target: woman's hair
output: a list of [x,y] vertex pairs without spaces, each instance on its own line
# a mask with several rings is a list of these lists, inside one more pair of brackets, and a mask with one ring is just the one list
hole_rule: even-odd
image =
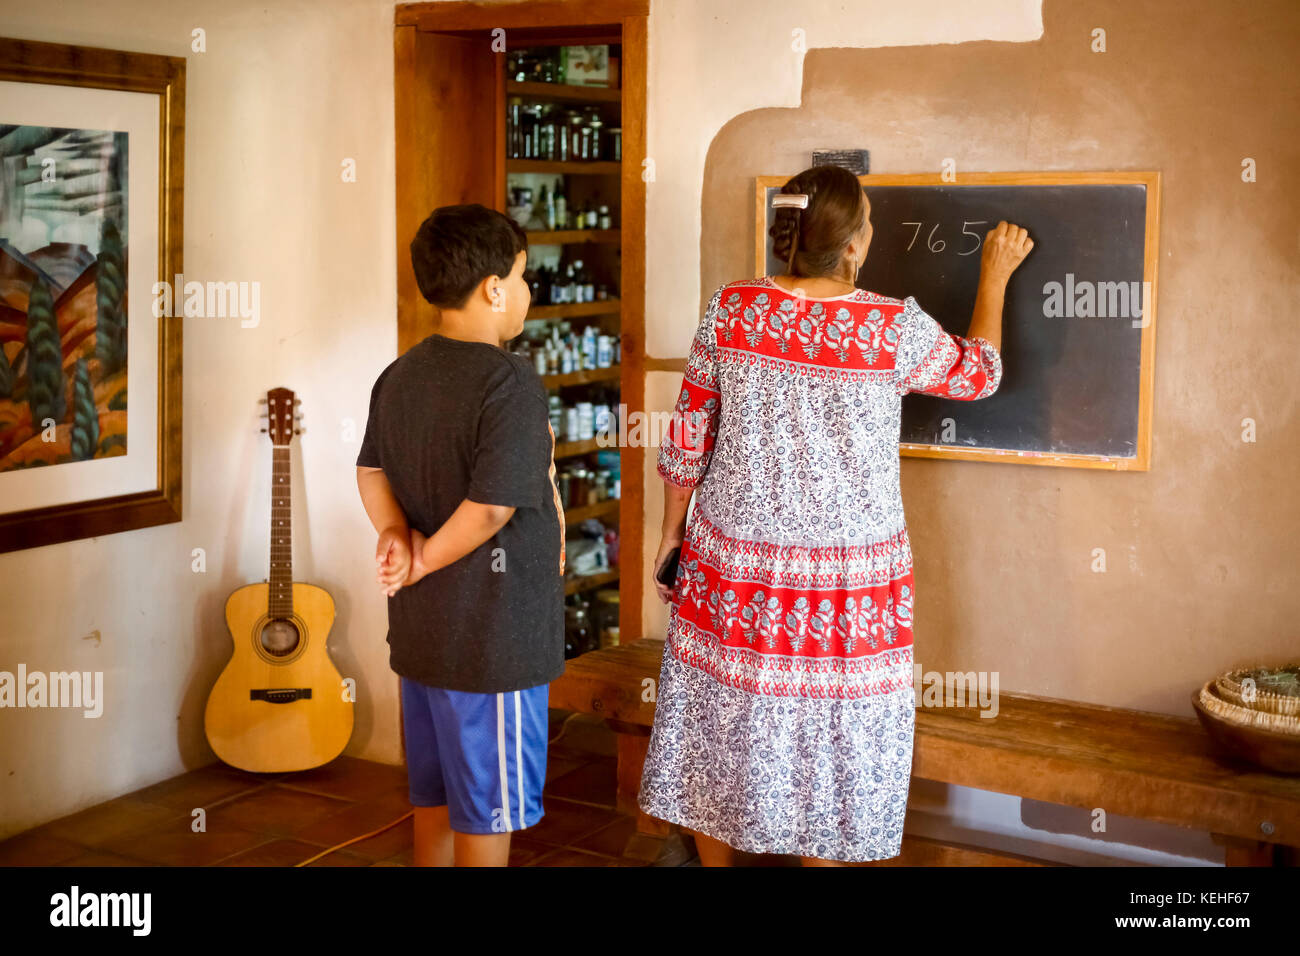
[[792,194],[806,193],[809,197],[807,208],[778,207],[769,234],[773,240],[773,253],[785,264],[792,275],[811,277],[830,275],[842,261],[845,248],[863,228],[864,194],[858,179],[849,171],[839,166],[823,165],[808,168],[791,178],[781,189],[781,193]]

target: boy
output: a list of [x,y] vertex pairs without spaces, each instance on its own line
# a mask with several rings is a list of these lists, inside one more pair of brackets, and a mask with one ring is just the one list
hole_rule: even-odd
[[422,224],[410,246],[414,270],[422,295],[442,311],[439,329],[388,366],[376,380],[356,472],[363,505],[378,534],[378,580],[388,597],[390,666],[399,675],[411,803],[415,808],[414,865],[507,865],[511,833],[541,820],[548,726],[548,683],[563,672],[563,512],[554,482],[554,442],[544,387],[529,363],[500,347],[521,332],[531,293],[524,279],[527,240],[519,225],[504,215],[477,204],[440,207]]

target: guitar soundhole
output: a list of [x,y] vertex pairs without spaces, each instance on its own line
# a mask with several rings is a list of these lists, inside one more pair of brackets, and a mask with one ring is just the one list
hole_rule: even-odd
[[261,634],[261,643],[264,650],[272,656],[281,657],[289,655],[297,648],[300,638],[298,629],[293,622],[286,620],[271,620],[264,627]]

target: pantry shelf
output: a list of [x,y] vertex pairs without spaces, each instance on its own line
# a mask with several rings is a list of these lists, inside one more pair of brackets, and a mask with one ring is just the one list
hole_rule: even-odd
[[621,231],[617,229],[582,229],[578,230],[525,230],[530,245],[573,245],[598,242],[616,244],[621,240]]
[[619,314],[621,307],[620,300],[611,298],[606,300],[555,305],[539,305],[530,307],[527,315],[528,319],[544,319],[582,317],[609,314]]
[[620,365],[612,365],[606,368],[586,369],[568,373],[540,376],[544,386],[548,389],[608,381],[616,381],[621,378],[622,370]]
[[614,161],[568,161],[517,159],[506,159],[506,173],[528,173],[570,175],[620,176],[622,171],[622,163]]
[[620,574],[619,569],[612,569],[608,571],[593,575],[577,576],[565,579],[565,592],[566,596],[580,592],[601,587],[618,581]]
[[506,85],[506,95],[516,95],[534,99],[561,101],[621,102],[622,90],[616,87],[609,87],[507,80]]
[[590,505],[567,509],[564,513],[566,529],[574,526],[590,518],[602,518],[618,514],[621,499],[613,498]]

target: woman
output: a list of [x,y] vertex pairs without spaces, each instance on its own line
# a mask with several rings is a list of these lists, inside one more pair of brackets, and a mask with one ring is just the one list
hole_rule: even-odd
[[[730,865],[739,851],[800,855],[805,865],[885,859],[899,854],[910,778],[914,716],[912,637],[913,575],[900,491],[898,446],[902,395],[912,391],[972,401],[993,394],[1001,379],[1001,317],[1006,280],[1033,247],[1024,229],[1002,222],[985,237],[975,308],[966,338],[947,333],[909,297],[900,301],[854,287],[872,235],[867,200],[856,178],[843,168],[818,165],[792,178],[774,200],[773,248],[789,273],[730,283],[713,294],[690,351],[680,396],[657,460],[665,485],[665,515],[655,577],[678,546],[681,560],[673,587],[656,586],[662,600],[672,603],[653,726],[639,797],[641,809],[693,832],[703,865]],[[694,490],[699,493],[688,529],[687,507]]]

